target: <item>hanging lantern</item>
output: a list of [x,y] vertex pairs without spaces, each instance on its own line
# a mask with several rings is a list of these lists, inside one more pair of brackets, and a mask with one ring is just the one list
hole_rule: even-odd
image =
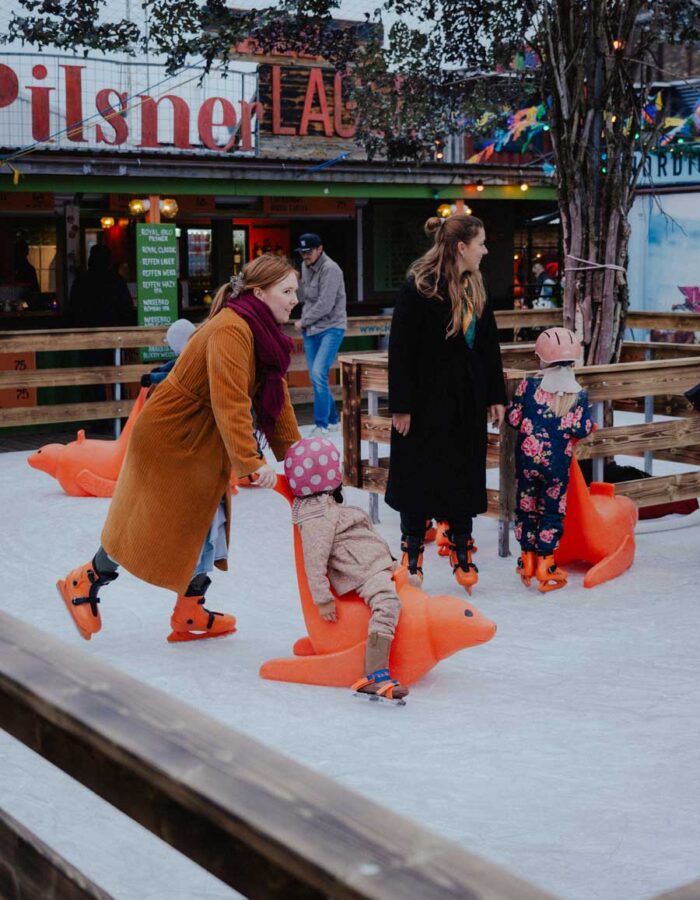
[[436,211],[438,216],[442,218],[448,218],[452,214],[452,210],[451,205],[446,203],[441,203],[438,207]]
[[128,205],[131,215],[136,216],[142,215],[146,212],[146,207],[144,201],[138,198],[133,198],[135,199],[130,200]]
[[160,209],[161,213],[165,218],[172,219],[177,215],[179,207],[177,201],[173,198],[166,198],[160,201]]
[[104,216],[100,218],[100,223],[103,230],[108,230],[115,225],[115,219],[111,216]]

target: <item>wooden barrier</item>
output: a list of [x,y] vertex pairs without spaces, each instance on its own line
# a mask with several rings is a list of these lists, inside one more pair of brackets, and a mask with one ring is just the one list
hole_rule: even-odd
[[56,898],[62,900],[114,900],[113,896],[104,891],[6,812],[0,810],[0,896],[5,900],[27,898]]
[[[692,412],[690,405],[678,396],[700,381],[700,346],[643,342],[623,344],[622,358],[628,361],[608,366],[590,366],[577,370],[577,379],[587,390],[595,413],[602,424],[602,404],[641,401],[647,422],[633,426],[601,428],[592,436],[577,445],[577,457],[594,459],[594,479],[602,480],[602,460],[615,454],[644,455],[647,470],[653,457],[693,465],[700,465],[700,418],[687,418]],[[381,398],[388,394],[388,360],[386,352],[358,356],[349,354],[340,356],[343,380],[344,483],[370,491],[370,515],[378,522],[378,494],[385,490],[389,459],[379,457],[378,446],[391,443],[391,418],[380,414]],[[499,518],[500,555],[509,556],[509,527],[514,513],[514,431],[504,426],[500,435],[489,435],[486,466],[499,468],[499,490],[488,489],[488,514]],[[616,493],[630,497],[639,507],[700,496],[700,471],[647,478],[616,484]],[[502,344],[508,396],[512,395],[519,381],[535,363],[534,344]],[[684,417],[674,422],[654,422],[654,398],[675,398]],[[361,455],[362,440],[369,442],[370,457],[364,460]],[[683,352],[690,349],[687,358],[673,358],[673,351]],[[367,414],[362,411],[362,397],[367,395]],[[690,322],[700,331],[700,315]],[[513,322],[512,317],[499,318],[499,328],[505,320]],[[645,322],[651,314],[639,314]],[[687,324],[688,315],[678,317]]]
[[[463,900],[467,898],[510,900],[547,900],[548,894],[412,822],[364,798],[163,693],[5,613],[0,613],[0,727],[246,897],[287,900]],[[34,891],[22,894],[2,893],[2,897],[108,897],[104,893],[60,894],[49,891],[49,859],[36,866],[35,854],[22,859],[2,840],[0,828],[0,866],[13,866],[13,877],[22,884],[33,878]],[[51,856],[47,849],[34,841],[38,855]]]
[[[120,419],[127,416],[134,401],[122,397],[122,385],[138,385],[141,377],[153,368],[154,363],[122,364],[122,350],[164,346],[166,329],[162,327],[128,327],[99,329],[62,329],[20,332],[0,332],[0,354],[57,351],[112,350],[115,356],[114,365],[63,368],[10,370],[0,371],[0,389],[33,390],[37,388],[98,385],[115,385],[115,398],[101,401],[39,406],[35,405],[0,409],[0,427],[36,425],[60,422],[93,421],[103,419]],[[289,324],[284,331],[299,343],[298,351],[293,354],[290,372],[302,374],[302,379],[290,377],[290,394],[295,405],[313,402],[313,393],[307,374],[306,360],[299,341],[299,333]],[[377,338],[389,333],[390,317],[354,317],[347,322],[346,338],[366,337]],[[334,396],[340,397],[340,386],[333,387]]]

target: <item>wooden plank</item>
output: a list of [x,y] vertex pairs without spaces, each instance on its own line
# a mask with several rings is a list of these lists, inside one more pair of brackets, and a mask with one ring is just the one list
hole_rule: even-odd
[[365,490],[379,493],[383,495],[385,493],[388,475],[388,468],[381,466],[372,466],[363,462],[361,465],[360,487]]
[[582,459],[619,454],[625,454],[677,447],[678,448],[700,444],[700,415],[676,421],[662,421],[604,428],[599,429],[575,445],[576,458]]
[[700,313],[682,313],[628,310],[625,322],[625,328],[663,329],[674,330],[700,331]]
[[563,322],[563,311],[559,309],[509,309],[505,310],[495,310],[496,323],[499,330],[538,327],[545,327],[561,326]]
[[0,810],[0,895],[4,898],[27,898],[59,898],[63,900],[113,900],[113,896],[100,888],[19,822],[3,810]]
[[526,369],[533,370],[539,368],[539,360],[534,351],[534,343],[520,342],[500,344],[502,364],[506,368]]
[[[654,398],[654,415],[660,415],[680,417],[685,417],[696,414],[695,410],[689,402],[682,396],[662,395]],[[613,401],[613,409],[617,410],[631,412],[644,413],[644,400],[639,398],[633,399],[620,399]]]
[[681,394],[700,381],[700,358],[687,358],[683,359],[622,363],[605,366],[590,366],[576,369],[576,378],[588,391],[591,401],[621,399],[668,394]]
[[674,501],[700,497],[700,472],[688,472],[673,475],[653,477],[649,478],[617,483],[615,487],[616,494],[628,497],[634,501],[637,506],[642,507]]
[[[458,900],[473,897],[497,897],[506,900],[537,900],[546,894],[438,836],[205,715],[198,710],[5,613],[0,613],[0,727],[229,885],[254,900],[319,900],[323,897],[354,900]],[[286,686],[279,685],[281,703]]]
[[154,368],[154,364],[97,367],[83,367],[0,372],[0,389],[19,387],[49,387],[120,383],[127,384],[138,383],[142,375],[148,373]]
[[20,409],[0,409],[0,427],[81,421],[90,422],[96,420],[127,417],[135,400],[114,400],[72,404],[60,404]]
[[0,353],[25,350],[42,351],[54,351],[94,349],[134,348],[165,345],[166,328],[160,327],[135,326],[123,328],[88,329],[61,329],[32,331],[0,332]]
[[654,896],[651,900],[700,900],[700,879],[669,891]]
[[360,367],[361,389],[364,393],[369,390],[374,390],[384,394],[388,394],[388,361],[382,365],[378,363],[370,365],[362,362]]
[[700,344],[684,344],[646,341],[625,341],[622,346],[620,362],[626,362],[645,359],[647,350],[651,355],[651,359],[665,359],[680,358],[700,355]]
[[391,440],[392,421],[391,418],[378,416],[361,415],[360,419],[359,436],[360,441],[373,441],[384,444],[390,444]]

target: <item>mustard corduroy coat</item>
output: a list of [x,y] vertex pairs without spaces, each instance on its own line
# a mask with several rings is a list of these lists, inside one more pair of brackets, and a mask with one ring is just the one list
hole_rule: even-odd
[[[221,497],[226,497],[227,541],[230,533],[230,477],[232,469],[239,478],[255,471],[264,463],[254,438],[251,408],[256,382],[253,334],[246,321],[226,307],[193,334],[166,380],[154,391],[134,425],[102,535],[102,545],[111,558],[140,579],[183,594],[188,586]],[[270,446],[278,461],[300,436],[285,383],[285,401]],[[215,564],[224,571],[228,565],[223,559]]]

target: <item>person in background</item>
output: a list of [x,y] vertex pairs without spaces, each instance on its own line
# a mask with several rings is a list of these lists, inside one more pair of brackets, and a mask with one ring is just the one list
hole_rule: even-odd
[[65,313],[66,325],[80,328],[95,328],[128,325],[134,325],[136,319],[134,305],[125,279],[113,270],[111,250],[103,244],[94,244],[90,251],[87,270],[78,274],[72,287]]
[[15,243],[14,250],[14,281],[19,286],[28,294],[38,294],[40,289],[36,270],[29,260],[29,254],[30,248],[28,242],[19,236]]
[[532,272],[535,279],[535,294],[532,307],[537,309],[554,308],[557,306],[555,293],[556,289],[556,283],[555,281],[557,269],[556,263],[550,263],[546,266],[537,260],[532,267]]
[[552,328],[540,333],[534,348],[540,359],[541,373],[522,379],[505,414],[507,423],[517,430],[516,465],[517,486],[515,535],[521,546],[518,571],[524,584],[529,586],[533,577],[537,578],[541,593],[563,588],[567,582],[567,573],[556,565],[553,555],[562,536],[573,441],[585,437],[592,429],[587,394],[576,380],[572,367],[581,357],[582,347],[573,332],[564,328]]
[[313,389],[315,425],[311,433],[313,437],[339,430],[338,413],[329,383],[329,374],[347,327],[346,294],[342,270],[324,251],[322,241],[318,234],[308,233],[300,237],[296,251],[302,258],[301,277],[298,294],[302,307],[301,319],[294,326],[302,331],[305,355]]
[[402,561],[413,584],[422,582],[422,559],[427,519],[448,522],[449,555],[456,581],[469,592],[479,579],[472,558],[474,547],[472,535],[473,517],[487,509],[486,476],[487,419],[500,429],[503,419],[506,396],[496,321],[480,271],[481,260],[487,254],[485,228],[480,218],[460,214],[444,219],[432,216],[424,225],[426,234],[433,237],[433,246],[411,266],[396,301],[389,339],[389,405],[392,416],[391,449],[385,502],[401,513]]
[[186,319],[178,319],[170,325],[166,333],[166,341],[176,357],[156,367],[141,377],[140,383],[142,387],[150,387],[158,384],[165,380],[185,346],[187,342],[196,329],[194,324]]

